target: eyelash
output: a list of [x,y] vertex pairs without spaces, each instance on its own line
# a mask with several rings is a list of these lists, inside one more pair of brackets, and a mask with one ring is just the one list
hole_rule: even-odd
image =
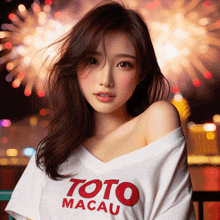
[[[129,62],[121,62],[118,64],[124,63],[128,64],[128,67],[133,67],[133,65]],[[93,58],[90,58],[89,61],[89,63],[92,65],[91,61],[90,63],[91,60],[95,60],[97,63],[97,60]]]

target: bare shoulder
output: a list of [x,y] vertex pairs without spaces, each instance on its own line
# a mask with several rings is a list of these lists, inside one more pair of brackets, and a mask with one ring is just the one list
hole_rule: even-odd
[[174,105],[169,102],[165,101],[158,101],[149,106],[140,116],[139,119],[139,125],[145,136],[146,143],[149,144],[153,142],[180,127],[181,125],[179,114],[177,110]]

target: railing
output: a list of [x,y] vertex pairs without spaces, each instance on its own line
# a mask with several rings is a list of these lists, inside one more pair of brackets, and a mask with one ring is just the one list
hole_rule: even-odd
[[[194,191],[193,194],[193,201],[198,201],[199,205],[199,220],[203,220],[203,202],[208,201],[212,202],[215,201],[220,201],[220,191]],[[9,201],[11,197],[12,191],[13,190],[0,190],[0,201]],[[13,220],[12,216],[9,215],[9,220]]]
[[[11,197],[12,191],[13,190],[0,190],[0,201],[9,201]],[[12,216],[10,214],[8,219],[10,220],[13,220]]]
[[199,207],[199,220],[203,220],[203,202],[207,201],[212,202],[216,201],[220,201],[220,191],[194,191],[193,194],[193,201],[198,201]]

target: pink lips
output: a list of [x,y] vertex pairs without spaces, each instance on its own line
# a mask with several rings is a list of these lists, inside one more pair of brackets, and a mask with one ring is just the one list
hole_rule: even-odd
[[99,92],[95,94],[97,95],[101,94],[110,96],[114,97],[115,95],[109,92]]
[[[115,95],[109,92],[99,92],[95,94],[98,101],[104,102],[106,102],[104,103],[109,102],[114,99]],[[100,94],[109,95],[106,97],[100,96]]]

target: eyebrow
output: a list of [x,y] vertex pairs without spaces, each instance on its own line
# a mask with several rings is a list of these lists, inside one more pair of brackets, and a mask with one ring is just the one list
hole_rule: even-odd
[[[138,59],[136,57],[129,54],[116,54],[115,56],[116,58],[125,57],[132,58],[136,60]],[[95,51],[91,53],[95,54],[94,55],[100,56],[103,54],[99,53],[101,52]]]

